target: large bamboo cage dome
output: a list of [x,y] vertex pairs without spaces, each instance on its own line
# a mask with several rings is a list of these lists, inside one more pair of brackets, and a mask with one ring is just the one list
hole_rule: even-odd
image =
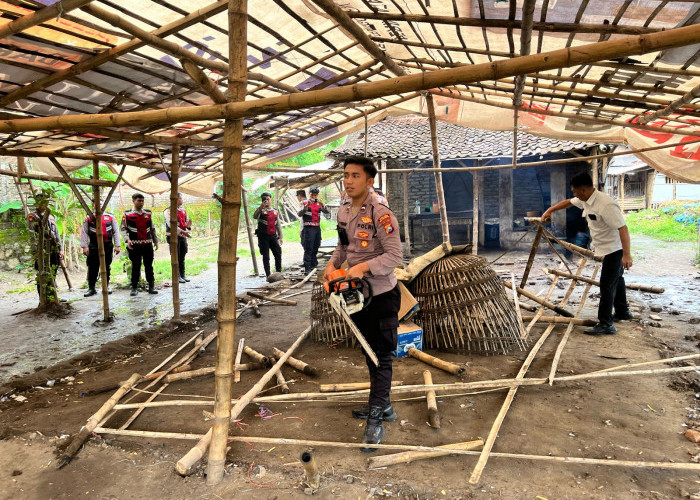
[[522,336],[518,318],[513,302],[506,295],[503,283],[483,257],[464,254],[457,254],[444,257],[426,267],[418,277],[412,281],[409,288],[421,307],[414,320],[423,330],[423,343],[425,347],[460,353],[503,354],[517,350],[524,350],[526,346]]
[[341,316],[333,310],[329,303],[327,294],[322,283],[316,282],[313,286],[312,297],[311,320],[311,338],[316,341],[334,345],[354,345],[354,337]]

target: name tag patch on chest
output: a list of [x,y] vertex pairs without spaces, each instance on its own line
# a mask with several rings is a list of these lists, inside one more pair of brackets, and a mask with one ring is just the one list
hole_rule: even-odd
[[362,223],[369,224],[373,223],[371,217],[367,216],[362,216],[360,219]]
[[367,240],[363,240],[360,242],[360,246],[363,248],[367,248],[369,245],[369,241]]

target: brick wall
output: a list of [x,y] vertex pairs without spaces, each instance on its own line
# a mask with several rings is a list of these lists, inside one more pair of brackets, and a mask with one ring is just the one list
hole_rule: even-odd
[[[420,202],[422,212],[428,203],[432,206],[432,202],[437,199],[434,175],[431,171],[425,173],[413,173],[408,178],[408,204],[409,214],[413,214],[415,209],[416,201]],[[400,230],[402,238],[404,238],[403,217],[404,217],[403,202],[403,174],[389,174],[387,177],[387,192],[389,205],[399,221]],[[387,168],[415,168],[418,164],[415,162],[400,162],[396,160],[387,160]]]

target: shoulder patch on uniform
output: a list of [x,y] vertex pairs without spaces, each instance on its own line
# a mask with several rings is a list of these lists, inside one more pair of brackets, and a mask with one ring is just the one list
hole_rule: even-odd
[[390,234],[393,233],[394,229],[392,225],[391,224],[387,224],[389,225],[384,226],[386,234]]
[[390,214],[385,214],[381,216],[378,219],[379,224],[384,225],[391,222],[391,218]]

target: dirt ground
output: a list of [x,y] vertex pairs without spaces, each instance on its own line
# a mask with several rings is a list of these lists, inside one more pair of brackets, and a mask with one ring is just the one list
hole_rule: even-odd
[[[146,373],[197,331],[210,332],[215,328],[212,309],[190,312],[180,324],[167,323],[121,340],[65,366],[54,386],[46,387],[46,378],[59,376],[50,369],[30,375],[22,390],[15,390],[0,403],[0,468],[3,472],[0,498],[147,498],[156,499],[274,498],[306,496],[299,456],[305,446],[231,443],[224,482],[216,487],[206,487],[203,466],[187,479],[174,473],[174,464],[193,445],[192,441],[105,436],[93,436],[69,466],[55,471],[56,454],[107,399],[108,393],[90,396],[90,389],[127,379],[133,372]],[[493,447],[496,452],[627,460],[686,463],[700,459],[700,448],[682,435],[700,416],[695,394],[700,398],[700,377],[694,372],[684,375],[624,377],[520,388]],[[323,474],[320,489],[312,493],[319,498],[368,498],[381,496],[411,498],[651,499],[684,498],[700,495],[700,473],[692,472],[490,458],[478,487],[467,483],[477,458],[469,456],[452,456],[368,471],[367,455],[357,450],[319,447],[312,450]],[[700,328],[697,299],[700,276],[690,262],[692,246],[674,244],[669,248],[647,238],[634,238],[635,266],[628,279],[653,284],[668,282],[667,293],[658,297],[631,291],[629,297],[639,320],[619,323],[617,336],[588,337],[578,327],[573,330],[559,366],[558,375],[588,372],[612,366],[697,353]],[[440,445],[486,437],[506,395],[504,391],[437,398],[443,427],[438,430],[428,427],[425,400],[398,395],[392,399],[400,419],[387,425],[386,443]],[[350,418],[350,409],[359,403],[317,402],[264,404],[275,416],[263,420],[264,409],[254,404],[243,410],[239,427],[232,426],[232,435],[281,437],[327,441],[360,442],[364,423]],[[273,346],[285,350],[309,323],[310,294],[297,296],[298,306],[265,306],[260,319],[245,313],[238,322],[236,336],[259,351],[268,353]],[[367,368],[359,351],[306,341],[294,355],[322,371],[316,380],[287,368],[283,370],[293,392],[316,392],[320,383],[365,381]],[[515,377],[527,352],[488,357],[433,353],[468,368],[461,378],[430,368],[435,383]],[[145,410],[129,429],[203,433],[210,427],[202,410],[211,411],[211,406],[171,407]],[[212,376],[170,384],[156,400],[191,399],[210,401],[213,394]],[[546,377],[564,327],[558,326],[542,347],[527,377]],[[394,362],[394,378],[407,384],[422,383],[423,363],[404,357]],[[533,269],[529,290],[545,291],[549,282],[538,269],[556,265],[553,255],[541,254]],[[526,253],[512,253],[492,266],[505,276],[522,274]],[[234,397],[246,392],[263,372],[243,372],[241,382],[234,385]],[[214,343],[192,363],[193,369],[214,365]],[[131,412],[121,411],[107,424],[114,429],[126,421]],[[595,317],[596,295],[592,293],[583,317]],[[659,314],[661,327],[651,327],[648,321],[651,314]],[[577,304],[582,288],[578,286],[570,304]],[[543,331],[536,327],[530,346]],[[661,312],[650,312],[650,307],[662,306]]]

